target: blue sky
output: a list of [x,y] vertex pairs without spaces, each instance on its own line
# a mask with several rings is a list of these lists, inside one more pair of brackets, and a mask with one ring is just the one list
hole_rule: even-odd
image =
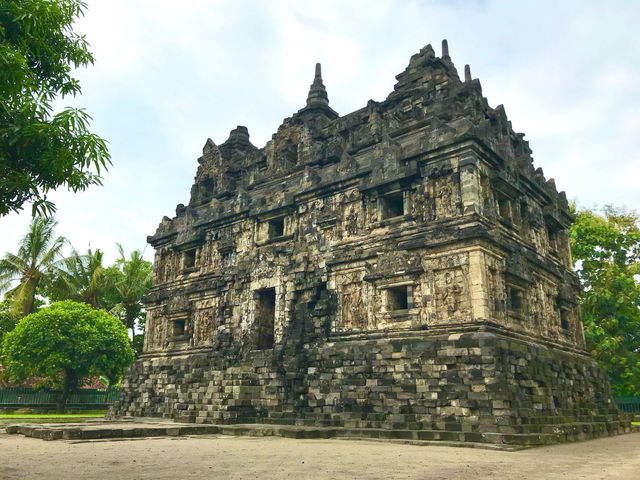
[[[115,242],[121,242],[127,251],[146,248],[146,236],[154,232],[163,215],[173,216],[177,203],[187,203],[201,150],[208,136],[220,145],[236,125],[247,125],[253,143],[261,148],[284,119],[304,105],[316,61],[321,63],[331,106],[342,115],[364,106],[368,99],[383,100],[393,88],[395,75],[403,71],[411,55],[430,42],[439,54],[441,40],[447,37],[452,58],[461,74],[467,62],[492,106],[503,104],[515,130],[526,133],[536,162],[567,196],[586,206],[610,203],[640,209],[640,3],[625,1],[375,1],[150,1],[92,0],[75,30],[85,33],[96,59],[95,65],[77,72],[84,95],[61,101],[60,105],[82,106],[94,117],[93,130],[108,140],[114,164],[104,176],[104,185],[74,195],[61,190],[50,197],[57,203],[58,233],[68,238],[78,250],[101,248],[110,262],[116,258]],[[0,253],[14,250],[30,219],[28,207],[24,214],[0,217]],[[150,246],[144,256],[152,258]]]

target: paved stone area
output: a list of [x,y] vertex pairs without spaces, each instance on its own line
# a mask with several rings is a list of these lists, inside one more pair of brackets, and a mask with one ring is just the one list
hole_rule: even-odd
[[299,440],[275,437],[241,437],[218,435],[167,437],[127,440],[83,440],[46,442],[38,439],[0,432],[0,478],[4,480],[33,479],[155,479],[321,479],[417,479],[440,480],[475,479],[571,480],[575,479],[626,480],[637,479],[640,471],[640,432],[631,434],[583,442],[509,452],[439,446],[421,446],[365,441],[330,439]]
[[501,443],[502,438],[497,434],[488,433],[482,442],[473,442],[465,438],[465,432],[392,430],[380,429],[352,429],[333,427],[320,427],[255,424],[221,425],[182,423],[149,418],[129,418],[116,421],[107,421],[99,419],[73,423],[30,423],[8,424],[4,427],[7,433],[45,440],[70,440],[127,439],[221,434],[233,436],[267,437],[272,436],[301,439],[327,439],[332,438],[377,440],[391,442],[421,445],[440,444],[444,445],[509,450],[517,450],[531,445],[514,445]]
[[236,436],[267,437],[272,436],[301,439],[346,439],[371,440],[420,445],[439,445],[472,447],[490,449],[513,450],[576,440],[587,440],[593,438],[592,433],[586,429],[576,428],[569,438],[566,433],[552,433],[523,435],[488,432],[483,433],[463,431],[356,428],[258,424],[213,425],[207,424],[182,423],[159,419],[140,417],[105,421],[101,419],[90,420],[74,423],[28,423],[8,424],[4,426],[7,433],[45,440],[85,440],[150,438],[155,437],[218,434]]

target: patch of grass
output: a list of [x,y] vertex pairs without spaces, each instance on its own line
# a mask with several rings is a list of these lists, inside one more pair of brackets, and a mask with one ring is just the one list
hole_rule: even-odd
[[635,425],[640,426],[640,422],[632,422],[632,425]]
[[103,417],[105,413],[104,411],[100,412],[92,411],[92,412],[68,414],[47,414],[33,413],[25,414],[27,413],[0,414],[0,420],[5,419],[48,419],[46,420],[55,419],[59,419],[63,420],[66,419],[89,418],[99,418]]

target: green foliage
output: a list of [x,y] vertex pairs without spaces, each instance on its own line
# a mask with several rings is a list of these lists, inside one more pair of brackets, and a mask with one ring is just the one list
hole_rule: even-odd
[[606,369],[611,379],[613,388],[617,396],[640,395],[640,237],[639,218],[637,214],[607,206],[601,215],[588,209],[577,212],[576,219],[570,231],[572,253],[576,266],[576,271],[583,283],[582,310],[587,347]]
[[103,253],[98,248],[94,253],[90,248],[84,256],[74,250],[71,255],[63,260],[54,278],[44,286],[44,291],[49,299],[53,301],[70,300],[87,303],[93,308],[102,308],[101,297],[107,290],[109,281],[106,268],[102,265]]
[[6,297],[0,304],[0,347],[2,344],[2,340],[5,334],[13,330],[18,322],[18,317],[13,314],[11,310],[11,301],[10,297]]
[[138,334],[133,336],[132,343],[132,347],[137,357],[139,355],[143,352],[144,340],[144,334]]
[[129,259],[127,259],[122,246],[118,244],[120,256],[115,265],[107,269],[107,277],[109,281],[110,287],[103,297],[105,306],[110,312],[122,320],[125,325],[135,333],[135,326],[144,327],[145,310],[142,299],[151,287],[153,275],[153,266],[151,262],[144,260],[141,252],[137,250],[132,252]]
[[25,316],[33,312],[36,292],[41,283],[45,283],[52,280],[59,268],[59,261],[62,256],[62,251],[67,242],[65,238],[54,235],[54,229],[57,223],[53,218],[34,217],[30,225],[27,235],[20,241],[17,254],[6,253],[0,261],[0,291],[7,290],[13,283],[18,282],[18,286],[11,290],[12,306],[14,315],[21,315]]
[[86,5],[81,0],[0,0],[0,216],[22,209],[25,202],[33,202],[33,213],[49,214],[55,211],[55,205],[47,199],[47,192],[63,185],[73,191],[81,191],[93,184],[101,184],[100,171],[111,164],[105,141],[87,129],[91,117],[83,109],[67,108],[54,114],[52,104],[56,98],[80,94],[80,83],[71,75],[73,68],[90,65],[94,61],[84,37],[74,32],[72,27],[76,18],[83,14]]
[[67,300],[53,304],[21,319],[14,330],[5,335],[2,346],[2,362],[6,367],[4,374],[10,381],[20,381],[29,377],[46,377],[54,388],[63,386],[63,407],[69,392],[82,383],[82,379],[89,375],[106,376],[114,385],[133,360],[134,354],[125,328],[121,321],[102,310],[94,310],[88,305]]

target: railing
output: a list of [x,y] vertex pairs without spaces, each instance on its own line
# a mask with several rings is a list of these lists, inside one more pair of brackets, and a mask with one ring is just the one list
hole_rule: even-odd
[[634,413],[640,414],[640,397],[619,397],[615,399],[617,405],[619,409],[625,412]]
[[[55,407],[62,392],[48,389],[38,389],[27,387],[9,387],[7,388],[0,388],[0,408],[41,407]],[[84,408],[104,408],[117,400],[118,394],[118,389],[101,390],[93,389],[80,389],[71,393],[67,402],[67,407]]]

